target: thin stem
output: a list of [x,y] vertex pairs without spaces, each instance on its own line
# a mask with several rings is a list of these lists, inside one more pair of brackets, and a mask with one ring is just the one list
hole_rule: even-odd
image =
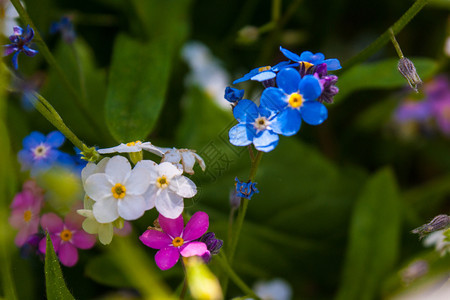
[[260,299],[253,291],[250,287],[248,287],[245,283],[232,269],[226,258],[226,256],[221,253],[220,255],[216,256],[216,261],[218,261],[222,269],[235,284],[246,294],[254,299]]
[[251,145],[248,145],[248,149],[251,160],[253,162],[255,157],[254,156],[253,150]]
[[281,10],[282,0],[272,0],[272,16],[271,20],[276,23],[277,23],[279,19],[281,14]]
[[183,285],[182,290],[180,294],[180,300],[183,300],[185,296],[187,289],[187,276],[186,267],[182,258],[180,261],[183,269],[184,277]]
[[76,48],[74,45],[75,44],[72,44],[70,45],[76,61],[80,87],[82,98],[85,101],[83,102],[87,101],[87,93],[85,80],[82,63],[80,57]]
[[392,43],[395,48],[398,55],[400,59],[404,58],[404,56],[400,47],[400,46],[397,41],[395,37],[395,35],[392,29],[393,28],[389,28],[390,38]]
[[73,97],[75,101],[76,106],[82,111],[86,118],[94,128],[100,129],[101,127],[97,125],[97,124],[83,104],[82,100],[77,92],[70,82],[65,74],[54,58],[50,51],[30,17],[20,2],[20,0],[11,0],[11,2],[14,6],[20,17],[26,24],[30,25],[33,29],[35,34],[34,41],[38,46],[43,56],[46,60],[49,65],[53,67],[58,74],[58,76],[69,92]]
[[368,59],[372,55],[382,48],[385,44],[389,42],[391,33],[390,34],[391,30],[393,34],[398,34],[412,19],[428,2],[430,0],[417,0],[400,18],[397,22],[396,22],[372,43],[362,51],[358,54],[347,61],[343,65],[343,70],[348,69],[353,66]]

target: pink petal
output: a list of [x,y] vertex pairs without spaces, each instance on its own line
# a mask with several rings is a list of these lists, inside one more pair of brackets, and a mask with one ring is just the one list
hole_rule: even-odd
[[71,267],[75,265],[78,260],[78,252],[75,246],[68,242],[64,242],[66,243],[62,243],[60,247],[59,246],[58,256],[62,264],[68,267]]
[[200,256],[206,253],[207,249],[207,247],[205,243],[201,242],[189,242],[191,243],[186,243],[182,246],[180,248],[180,254],[184,257],[196,256]]
[[180,254],[177,248],[173,247],[169,247],[160,250],[156,253],[155,257],[155,261],[158,267],[162,270],[166,270],[172,268],[177,262],[179,258]]
[[172,240],[166,233],[155,230],[146,230],[139,238],[143,244],[144,243],[147,246],[154,249],[162,249],[167,247],[172,244]]
[[72,236],[72,242],[75,247],[82,249],[87,249],[91,248],[95,245],[96,239],[95,235],[92,235],[87,233],[82,230],[77,230]]
[[13,210],[10,217],[9,218],[9,222],[13,228],[19,229],[25,224],[24,215],[24,210],[20,209],[15,209],[17,210]]
[[63,229],[63,222],[60,217],[53,213],[46,213],[48,214],[44,214],[41,218],[41,225],[44,230],[46,230],[50,233],[58,233],[62,231]]
[[[54,249],[56,253],[58,252],[61,241],[60,237],[59,237],[56,235],[50,235],[50,236]],[[39,248],[40,252],[45,254],[46,252],[46,237],[45,237],[41,239],[39,243]]]
[[[30,236],[28,228],[23,228],[23,229],[19,231],[15,238],[15,243],[18,247],[22,247],[26,242],[29,236]],[[37,227],[36,230],[34,233],[38,232],[37,231]]]
[[17,194],[16,194],[11,204],[11,208],[14,209],[25,207],[28,207],[33,205],[35,201],[34,200],[35,197],[34,196],[32,192],[27,190],[25,190],[21,192]]
[[[64,223],[68,229],[73,230],[78,230],[81,228],[82,222],[83,222],[85,218],[77,213],[76,214],[76,210],[69,213],[65,216]],[[83,207],[79,207],[80,209]]]
[[167,234],[172,238],[178,237],[182,234],[184,226],[184,223],[182,215],[180,215],[175,219],[173,219],[167,218],[160,214],[158,218],[159,219],[159,223],[163,231]]
[[183,232],[183,238],[185,241],[189,241],[197,239],[201,237],[207,230],[209,226],[209,216],[204,212],[199,211],[194,214],[190,219],[186,225],[186,226]]

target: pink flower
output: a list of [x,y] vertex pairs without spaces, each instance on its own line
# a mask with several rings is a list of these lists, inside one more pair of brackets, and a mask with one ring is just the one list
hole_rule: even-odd
[[200,256],[207,252],[207,247],[205,243],[196,241],[195,240],[201,237],[207,231],[209,224],[209,218],[207,214],[203,212],[198,212],[193,215],[184,228],[184,223],[182,215],[175,219],[166,218],[160,214],[158,220],[162,230],[150,229],[146,231],[140,236],[140,240],[147,246],[154,249],[161,249],[156,253],[155,258],[157,266],[162,270],[166,270],[171,268],[176,264],[179,259],[180,253],[183,257]]
[[29,237],[34,234],[38,232],[39,219],[39,215],[42,203],[42,197],[37,197],[29,190],[25,190],[15,195],[11,206],[12,212],[9,221],[13,228],[20,229],[15,239],[15,244],[20,247],[24,245]]
[[[88,249],[94,246],[96,240],[95,236],[89,234],[81,229],[81,224],[82,218],[75,214],[70,213],[66,215],[64,222],[55,213],[49,213],[42,216],[41,223],[42,228],[49,233],[56,252],[62,264],[68,267],[74,266],[78,260],[78,253],[77,248],[84,249]],[[39,244],[39,249],[42,253],[46,253],[46,240],[44,237]]]

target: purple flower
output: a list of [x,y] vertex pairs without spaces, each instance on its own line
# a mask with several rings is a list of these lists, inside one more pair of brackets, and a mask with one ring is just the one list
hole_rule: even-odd
[[246,198],[250,200],[253,194],[255,193],[259,193],[259,191],[256,187],[256,182],[250,182],[252,181],[246,182],[241,182],[237,177],[235,178],[236,184],[236,188],[237,196],[239,197]]
[[50,29],[50,33],[53,34],[60,32],[62,36],[62,38],[66,43],[71,44],[74,42],[76,35],[74,29],[73,24],[70,18],[65,16],[61,18],[59,22],[53,22]]
[[198,241],[200,242],[204,242],[205,243],[207,247],[207,251],[202,255],[202,259],[203,259],[205,263],[209,263],[211,261],[212,255],[217,255],[220,251],[223,245],[223,241],[215,237],[215,233],[211,232],[208,232],[202,236]]
[[431,116],[431,107],[429,102],[425,101],[419,101],[411,100],[407,99],[401,103],[401,105],[395,110],[394,117],[397,122],[402,123],[414,122],[425,123]]
[[182,215],[175,219],[166,218],[160,214],[158,218],[158,221],[162,231],[151,229],[147,230],[140,236],[140,240],[147,246],[154,249],[160,249],[155,256],[155,260],[158,267],[162,270],[166,270],[171,268],[179,261],[180,253],[183,257],[198,256],[202,256],[208,249],[205,243],[197,241],[207,230],[209,226],[209,216],[204,212],[197,212],[190,218],[185,228]]
[[320,96],[318,97],[317,101],[321,103],[325,102],[326,103],[333,103],[333,98],[339,91],[339,90],[336,86],[336,85],[338,78],[336,75],[328,75],[327,70],[327,66],[325,63],[321,63],[323,64],[318,65],[315,71],[315,74],[317,74],[320,83],[322,87],[322,92]]
[[24,190],[15,196],[11,205],[12,212],[9,221],[13,228],[20,229],[15,239],[15,244],[20,247],[24,245],[30,236],[38,232],[39,219],[39,215],[42,205],[42,197],[35,196],[32,191],[28,190]]
[[18,69],[18,55],[22,52],[31,57],[35,56],[39,52],[30,48],[29,47],[34,36],[34,31],[28,24],[24,35],[22,27],[14,26],[14,34],[9,37],[9,38],[12,43],[4,46],[4,52],[3,56],[7,56],[13,53],[15,53],[12,59],[13,64],[15,69]]
[[51,167],[58,159],[61,153],[57,148],[61,146],[65,141],[65,137],[58,131],[54,131],[46,136],[39,132],[35,131],[23,139],[23,148],[18,154],[18,158],[22,166],[22,170],[31,170],[31,174],[34,176],[38,171],[45,170]]
[[[81,229],[81,224],[82,218],[76,214],[70,213],[66,216],[64,221],[54,213],[47,213],[41,217],[41,225],[44,230],[48,231],[54,247],[59,259],[63,265],[70,267],[74,266],[78,260],[78,253],[77,248],[84,249],[88,249],[93,247],[96,241],[95,236],[87,233]],[[39,244],[39,249],[41,253],[46,253],[46,240],[44,237]]]

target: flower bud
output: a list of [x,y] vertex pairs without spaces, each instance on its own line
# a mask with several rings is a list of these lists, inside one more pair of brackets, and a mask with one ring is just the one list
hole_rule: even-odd
[[450,218],[448,215],[442,214],[433,218],[430,222],[419,227],[413,230],[412,229],[412,233],[417,234],[419,234],[419,238],[422,238],[428,234],[445,228],[450,225]]
[[418,86],[422,84],[422,82],[419,76],[413,63],[413,62],[406,58],[401,58],[398,63],[398,69],[399,71],[406,79],[411,88],[416,92],[418,92]]
[[235,88],[230,87],[226,87],[225,92],[224,98],[228,101],[233,103],[238,101],[242,99],[244,95],[244,90],[240,90]]

